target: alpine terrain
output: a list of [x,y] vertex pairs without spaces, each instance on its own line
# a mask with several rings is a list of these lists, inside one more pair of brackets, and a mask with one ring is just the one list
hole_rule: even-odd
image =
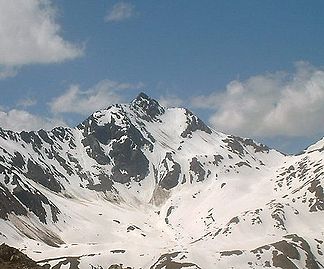
[[50,131],[18,132],[0,129],[0,242],[16,248],[46,268],[58,269],[113,268],[173,269],[250,268],[324,268],[324,138],[297,155],[288,156],[249,139],[224,134],[213,130],[187,109],[163,107],[156,101],[142,93],[129,104],[117,104],[94,113],[75,128],[58,127]]

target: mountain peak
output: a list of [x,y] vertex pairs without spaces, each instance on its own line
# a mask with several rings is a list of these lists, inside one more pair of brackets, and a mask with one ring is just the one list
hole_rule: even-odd
[[151,99],[146,93],[142,92],[140,92],[136,98],[135,99],[135,100],[139,100],[143,99],[150,100]]
[[131,103],[130,105],[131,109],[142,114],[144,114],[146,120],[150,121],[156,118],[156,116],[162,115],[165,111],[165,108],[158,103],[155,99],[151,98],[147,95],[145,93],[141,92]]

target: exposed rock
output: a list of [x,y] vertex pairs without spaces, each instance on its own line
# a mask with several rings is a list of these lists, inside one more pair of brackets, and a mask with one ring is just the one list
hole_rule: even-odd
[[[173,188],[178,185],[180,178],[181,172],[181,168],[180,164],[174,161],[171,153],[166,153],[165,159],[161,162],[163,166],[166,171],[167,172],[162,175],[162,177],[159,182],[159,185],[163,188],[167,190],[169,190]],[[169,167],[169,163],[173,163],[171,167]]]
[[53,191],[58,192],[62,190],[61,184],[55,179],[54,175],[47,171],[42,167],[38,164],[30,160],[28,160],[27,166],[28,172],[25,174],[27,178],[31,179],[36,182],[37,182]]
[[314,212],[319,210],[322,211],[324,210],[324,193],[323,188],[320,181],[318,180],[313,180],[310,187],[308,189],[310,192],[314,194],[315,198],[310,201],[310,212]]
[[297,267],[295,263],[300,264],[301,254],[306,256],[305,265],[301,268],[312,269],[319,269],[323,267],[323,266],[315,257],[309,245],[306,240],[299,236],[295,234],[284,236],[285,239],[271,244],[260,247],[250,251],[253,253],[259,257],[259,258],[266,253],[271,252],[273,265],[277,268],[288,269],[298,269],[301,267]]
[[5,244],[1,244],[3,245],[0,245],[0,268],[3,269],[45,269],[49,267],[44,267],[39,265],[34,261],[24,254],[18,250]]
[[196,116],[190,111],[186,109],[185,113],[186,117],[186,122],[187,126],[186,128],[181,134],[182,137],[185,138],[192,135],[193,133],[194,132],[198,130],[211,134],[212,131],[211,130],[203,121]]
[[175,252],[173,253],[163,254],[158,260],[158,261],[153,264],[154,265],[149,268],[152,269],[180,269],[184,268],[191,269],[199,269],[201,268],[197,265],[193,263],[187,262],[180,262],[175,260],[180,258],[177,256],[179,256],[184,253],[179,252]]
[[224,251],[220,252],[221,256],[229,256],[236,255],[236,256],[244,254],[243,253],[243,251],[239,250],[233,250],[231,251]]
[[191,171],[190,177],[192,183],[193,179],[193,175],[195,175],[197,178],[197,182],[202,181],[206,178],[205,177],[206,172],[203,167],[203,166],[198,160],[196,157],[193,157],[191,162],[190,165],[190,173]]
[[161,107],[157,101],[147,96],[145,93],[141,92],[132,102],[130,106],[130,108],[136,112],[139,117],[147,121],[157,121],[157,116],[162,115],[165,111],[165,110],[162,106]]
[[[18,215],[26,215],[27,211],[17,199],[17,198],[10,193],[3,185],[0,181],[0,218],[4,219],[8,219],[8,214],[13,213],[17,214]],[[0,168],[1,170],[1,165]]]

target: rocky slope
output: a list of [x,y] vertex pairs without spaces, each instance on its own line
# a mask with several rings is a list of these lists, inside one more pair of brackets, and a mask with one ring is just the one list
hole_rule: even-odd
[[75,128],[56,128],[50,131],[24,132],[17,133],[0,129],[0,241],[13,245],[43,265],[55,268],[106,268],[117,265],[134,268],[265,268],[269,267],[290,268],[324,268],[323,243],[324,238],[323,211],[324,207],[323,172],[324,140],[319,141],[297,156],[286,156],[252,140],[219,133],[210,128],[188,110],[180,108],[166,108],[142,93],[129,104],[114,105],[94,113]]
[[45,267],[40,266],[34,261],[29,258],[18,250],[14,248],[10,247],[5,244],[1,244],[3,245],[0,245],[0,268],[3,269],[45,269]]

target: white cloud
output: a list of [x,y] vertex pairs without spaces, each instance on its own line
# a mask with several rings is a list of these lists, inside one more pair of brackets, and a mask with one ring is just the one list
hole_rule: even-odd
[[131,89],[138,89],[144,86],[140,83],[138,84],[120,83],[109,80],[103,80],[90,89],[82,91],[79,85],[72,85],[64,94],[56,98],[49,103],[52,113],[75,113],[83,115],[88,115],[93,112],[100,109],[105,108],[112,104],[119,103],[124,101],[121,91]]
[[60,35],[60,26],[55,20],[55,10],[51,4],[50,0],[0,0],[0,77],[4,78],[15,75],[15,67],[19,67],[25,65],[39,63],[43,64],[52,63],[58,63],[81,56],[83,52],[81,48],[63,39]]
[[51,118],[45,118],[35,115],[23,110],[12,109],[6,112],[4,111],[0,111],[0,127],[4,129],[15,131],[29,131],[42,129],[49,130],[57,126],[67,126],[62,120]]
[[217,91],[208,96],[200,96],[193,98],[192,103],[195,107],[209,109],[213,112],[209,122],[218,130],[239,135],[248,136],[270,137],[281,136],[311,136],[324,132],[324,70],[312,66],[304,62],[300,62],[296,64],[296,70],[293,74],[289,74],[281,72],[254,76],[244,81],[233,81],[229,83],[224,91],[220,93]]
[[108,10],[107,14],[104,19],[106,23],[107,22],[118,22],[126,20],[130,18],[135,15],[135,10],[133,5],[132,4],[123,2],[119,2],[114,5],[111,10]]
[[175,95],[172,95],[168,94],[166,95],[160,96],[159,100],[158,101],[162,106],[167,107],[178,107],[183,105],[184,103],[184,101],[180,98]]

